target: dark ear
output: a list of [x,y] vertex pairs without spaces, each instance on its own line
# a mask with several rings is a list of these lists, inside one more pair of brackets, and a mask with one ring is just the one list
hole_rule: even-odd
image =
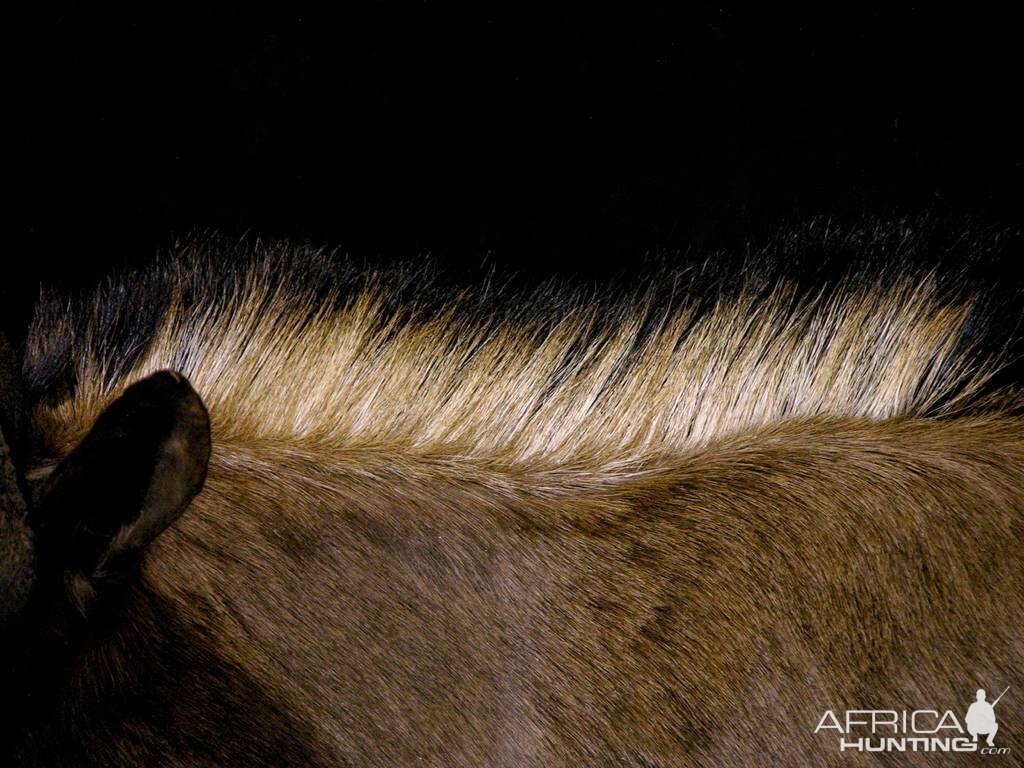
[[36,534],[39,571],[61,576],[83,611],[99,585],[105,579],[117,580],[140,552],[181,515],[204,483],[210,451],[209,419],[204,404],[182,375],[164,370],[132,385],[99,416],[90,432],[44,482],[30,520]]

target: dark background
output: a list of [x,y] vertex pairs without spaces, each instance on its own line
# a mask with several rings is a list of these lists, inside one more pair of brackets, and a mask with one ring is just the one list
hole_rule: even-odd
[[342,248],[367,260],[432,257],[460,269],[488,261],[534,274],[589,274],[690,248],[736,244],[780,223],[820,215],[843,219],[921,214],[1015,227],[1021,225],[1022,148],[1020,26],[1013,20],[976,10],[943,12],[907,7],[755,11],[689,4],[686,11],[543,10],[532,13],[423,3],[358,5],[341,17],[128,11],[42,12],[8,26],[12,93],[7,111],[12,241],[0,286],[4,323],[17,329],[26,317],[40,280],[72,287],[87,284],[113,267],[141,262],[197,228],[284,237]]

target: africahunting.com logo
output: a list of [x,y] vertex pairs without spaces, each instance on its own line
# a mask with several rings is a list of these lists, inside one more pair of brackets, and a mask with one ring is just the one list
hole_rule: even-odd
[[[838,751],[843,752],[974,752],[987,755],[1001,755],[1009,753],[1009,748],[996,746],[995,737],[999,728],[995,708],[1010,687],[1008,687],[993,701],[989,703],[985,689],[979,689],[973,702],[967,710],[962,723],[952,710],[941,711],[930,709],[908,711],[886,710],[846,710],[841,718],[832,710],[825,711],[814,730],[814,734],[834,732],[838,740]],[[979,745],[979,737],[985,739]]]

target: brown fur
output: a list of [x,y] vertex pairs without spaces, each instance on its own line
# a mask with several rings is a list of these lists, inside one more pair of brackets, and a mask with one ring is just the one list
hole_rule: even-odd
[[[1024,662],[1024,427],[1015,390],[987,393],[985,384],[1008,360],[963,343],[973,300],[944,298],[930,278],[901,277],[808,297],[784,285],[764,300],[742,292],[700,314],[683,303],[664,315],[641,299],[613,316],[578,296],[555,318],[531,314],[497,323],[461,310],[465,296],[433,316],[390,309],[379,279],[346,297],[298,292],[265,263],[250,268],[230,295],[185,302],[187,277],[172,279],[170,309],[127,374],[111,376],[98,324],[88,325],[75,362],[73,397],[40,401],[33,419],[53,454],[40,456],[32,476],[43,476],[126,383],[165,366],[186,374],[211,411],[214,449],[205,488],[179,522],[154,542],[118,629],[77,661],[69,684],[83,760],[113,754],[117,764],[661,766],[859,765],[872,758],[837,754],[833,737],[811,733],[825,709],[966,708],[976,688],[1019,684]],[[28,368],[78,322],[51,308],[40,313],[30,339]],[[1012,690],[999,706],[1000,742],[1021,753],[1024,708]],[[907,753],[900,764],[933,766],[949,756]],[[197,734],[202,752],[177,731]]]
[[[986,419],[950,424],[800,421],[723,442],[667,469],[588,482],[525,472],[496,483],[491,473],[431,460],[406,460],[373,451],[342,452],[331,458],[296,448],[284,461],[276,445],[256,447],[216,467],[194,510],[153,554],[150,574],[183,613],[198,599],[212,609],[216,631],[242,663],[354,764],[428,765],[763,765],[767,754],[789,764],[824,765],[835,759],[833,742],[811,734],[825,708],[958,706],[984,682],[1017,680],[1023,657],[1019,633],[1024,585],[1021,568],[1024,447],[1019,421]],[[1019,722],[1024,710],[1011,698],[999,713],[1005,723]],[[224,509],[246,509],[245,520],[223,517]],[[283,494],[281,476],[293,479]]]

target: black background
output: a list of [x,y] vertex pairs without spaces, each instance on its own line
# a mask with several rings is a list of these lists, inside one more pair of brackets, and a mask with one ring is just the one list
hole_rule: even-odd
[[1020,28],[1015,20],[972,9],[943,12],[914,7],[778,10],[686,5],[687,10],[492,10],[484,5],[349,4],[344,16],[274,15],[132,11],[41,12],[8,27],[12,88],[8,146],[13,240],[0,292],[6,324],[23,322],[40,280],[65,286],[85,284],[114,267],[140,262],[198,228],[335,245],[369,260],[432,257],[458,268],[488,261],[534,274],[589,274],[702,244],[734,244],[780,223],[819,214],[844,219],[921,214],[1020,226],[1024,156],[1022,149]]

